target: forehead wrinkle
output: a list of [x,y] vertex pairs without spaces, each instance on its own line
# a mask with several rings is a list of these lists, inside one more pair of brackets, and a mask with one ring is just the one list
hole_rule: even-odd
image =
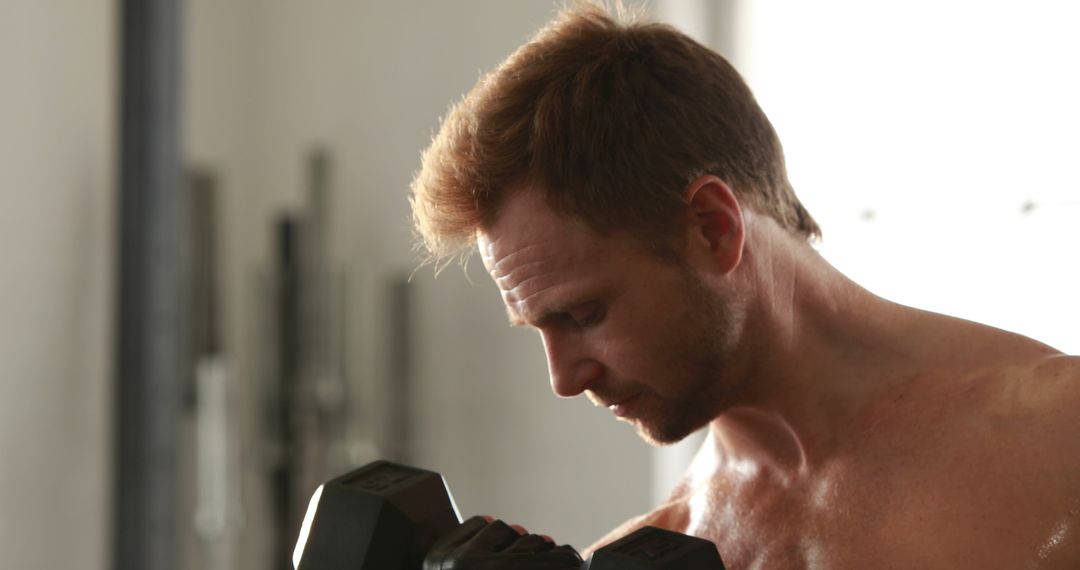
[[[519,305],[540,294],[556,287],[574,281],[573,277],[564,275],[561,279],[556,273],[559,269],[578,265],[580,260],[571,260],[560,257],[556,257],[531,262],[518,267],[502,277],[493,277],[499,287],[504,293],[504,301],[513,302]],[[534,284],[540,281],[537,289]]]
[[508,252],[504,253],[499,252],[498,244],[513,236],[506,236],[488,243],[486,255],[484,256],[492,262],[492,269],[495,269],[515,258],[533,249],[539,245],[538,243],[528,243],[514,247],[512,243]]
[[[503,258],[494,266],[490,268],[491,276],[501,290],[508,295],[507,301],[530,296],[521,294],[523,288],[527,288],[537,280],[555,278],[553,274],[562,268],[575,265],[581,260],[571,259],[555,250],[548,250],[547,256],[542,252],[537,252],[534,248],[542,244],[536,244],[517,251]],[[512,255],[529,255],[524,260],[509,260]],[[514,261],[522,261],[514,266]]]
[[[522,295],[518,293],[523,287],[520,285],[511,290],[507,290],[507,295],[511,296],[513,301],[516,305],[521,306],[529,300],[535,298],[536,296],[554,288],[557,285],[551,284]],[[526,282],[533,281],[537,278],[533,278],[526,280]]]
[[[571,283],[553,277],[550,270],[533,273],[521,280],[511,284],[507,283],[509,277],[496,278],[511,323],[523,324],[530,321],[535,322],[549,314],[561,310],[563,304],[556,296],[555,303],[550,306],[545,306],[537,303],[536,298],[552,290],[563,288]],[[537,265],[541,263],[547,263],[551,260],[544,260],[540,262],[534,262],[529,265]],[[530,309],[527,304],[537,305]]]
[[518,257],[526,254],[535,253],[540,259],[533,261],[525,260],[519,267],[541,262],[549,258],[558,258],[563,257],[557,253],[551,255],[545,256],[542,250],[536,254],[537,249],[552,243],[557,242],[557,238],[549,238],[542,241],[530,243],[524,245],[499,257],[494,251],[495,247],[491,247],[492,252],[489,258],[493,260],[492,268],[492,272],[503,272],[503,267],[509,263],[513,263]]
[[[504,301],[508,306],[514,305],[519,307],[529,299],[553,287],[553,285],[548,285],[532,292],[527,291],[526,285],[544,277],[544,274],[529,277],[511,286],[504,286],[505,278],[496,279],[502,294]],[[522,294],[524,290],[525,294]]]
[[509,307],[513,305],[520,307],[526,298],[532,296],[525,293],[529,285],[546,276],[546,272],[539,272],[534,274],[529,275],[523,279],[515,281],[512,273],[506,276],[498,277],[493,276],[494,281],[500,290],[505,304]]
[[[497,276],[494,270],[492,277],[496,282],[501,284],[506,281],[513,281],[513,276],[529,268],[549,262],[549,260],[538,260],[536,261],[530,262],[517,267],[504,274],[498,275]],[[530,280],[538,276],[526,277],[522,282]]]

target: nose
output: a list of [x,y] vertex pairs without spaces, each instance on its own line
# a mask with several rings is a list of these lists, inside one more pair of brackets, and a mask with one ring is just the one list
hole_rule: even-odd
[[557,396],[567,398],[579,395],[603,374],[603,366],[597,361],[587,356],[586,352],[583,347],[572,338],[552,333],[541,332],[547,359],[552,390]]

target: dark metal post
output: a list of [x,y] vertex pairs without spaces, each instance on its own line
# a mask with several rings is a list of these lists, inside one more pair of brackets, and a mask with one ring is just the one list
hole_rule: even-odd
[[179,0],[121,0],[120,76],[119,255],[118,269],[115,436],[115,468],[113,550],[114,569],[123,570],[170,570],[178,567],[177,508],[179,430],[182,382],[185,364],[183,297],[187,283],[184,258],[186,217],[179,146]]
[[390,281],[388,295],[387,333],[390,343],[388,351],[388,373],[385,379],[383,406],[385,410],[383,414],[384,428],[380,447],[385,457],[397,461],[406,462],[411,460],[411,436],[410,432],[412,404],[414,347],[412,346],[413,330],[411,326],[413,318],[412,292],[407,275],[400,275]]
[[275,551],[272,569],[287,570],[291,567],[292,548],[303,513],[303,496],[298,495],[297,483],[299,476],[302,445],[297,417],[297,397],[300,380],[302,353],[301,348],[302,318],[301,301],[305,285],[302,279],[302,241],[304,225],[294,217],[285,215],[276,225],[275,308],[276,312],[275,329],[276,335],[277,373],[272,392],[271,424],[268,430],[273,436],[278,451],[272,473],[272,479],[276,525],[274,537]]

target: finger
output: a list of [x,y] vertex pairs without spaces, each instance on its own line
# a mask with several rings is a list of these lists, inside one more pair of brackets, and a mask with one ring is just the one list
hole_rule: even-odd
[[515,559],[513,565],[508,567],[518,570],[579,570],[582,564],[582,560],[573,549],[567,546],[563,546],[543,552],[523,554]]
[[521,525],[515,524],[513,524],[509,526],[516,531],[517,531],[519,535],[524,536],[530,533]]
[[464,522],[456,528],[439,539],[437,544],[441,548],[448,549],[452,549],[466,542],[483,529],[488,526],[489,522],[485,517],[474,516]]
[[550,552],[552,555],[565,557],[568,560],[577,565],[583,564],[583,560],[578,552],[568,545],[561,545],[553,548]]
[[494,522],[496,519],[495,517],[488,515],[482,515],[481,518],[482,518],[488,523]]
[[521,536],[518,532],[501,520],[497,520],[488,524],[468,540],[468,548],[491,552],[498,552],[503,550],[508,547]]
[[552,537],[548,535],[539,535],[541,538],[547,542],[554,544],[554,541]]
[[504,551],[508,553],[536,553],[550,550],[554,547],[553,543],[546,540],[542,537],[534,534],[528,534],[515,541]]

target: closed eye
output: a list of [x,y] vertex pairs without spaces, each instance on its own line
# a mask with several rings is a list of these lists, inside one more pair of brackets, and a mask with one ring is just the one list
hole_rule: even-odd
[[529,321],[520,317],[511,316],[511,323],[514,327],[529,323],[534,327],[540,329],[569,326],[581,328],[597,324],[606,316],[601,303],[596,300],[578,304],[572,308],[564,310],[552,309],[544,312],[534,321]]
[[597,324],[603,319],[604,315],[603,307],[597,302],[592,302],[572,312],[571,317],[576,325],[580,327],[585,327]]

